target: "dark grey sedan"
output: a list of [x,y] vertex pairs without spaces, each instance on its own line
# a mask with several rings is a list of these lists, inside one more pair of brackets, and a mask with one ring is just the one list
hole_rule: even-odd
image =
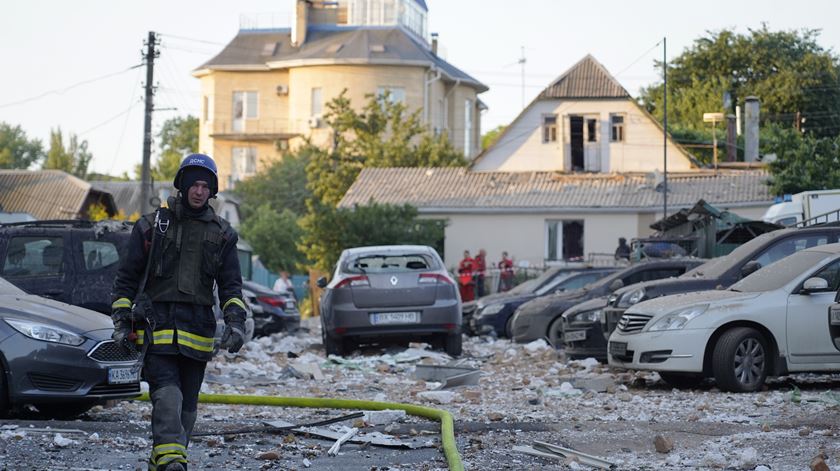
[[0,277],[0,354],[3,368],[0,372],[0,417],[28,404],[33,405],[45,415],[57,418],[66,418],[78,415],[92,407],[108,400],[134,397],[140,393],[139,372],[136,367],[138,352],[125,353],[111,339],[113,328],[110,318],[96,312],[26,293]]
[[455,282],[446,270],[437,252],[429,246],[400,245],[351,248],[343,251],[335,269],[333,278],[329,283],[322,277],[317,284],[324,289],[320,305],[323,341],[328,354],[343,354],[351,350],[359,343],[378,342],[386,338],[405,339],[430,339],[434,345],[444,348],[447,353],[454,356],[460,355],[462,349],[461,326],[461,303]]

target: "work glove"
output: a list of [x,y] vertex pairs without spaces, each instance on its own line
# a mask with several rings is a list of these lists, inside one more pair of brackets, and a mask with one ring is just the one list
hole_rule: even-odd
[[133,340],[131,339],[133,332],[133,312],[129,309],[122,308],[114,311],[112,315],[112,320],[114,324],[114,331],[112,334],[112,339],[124,352],[128,353],[133,350]]
[[236,321],[228,321],[222,336],[220,348],[225,349],[230,353],[236,353],[241,349],[245,342],[245,332],[244,322]]

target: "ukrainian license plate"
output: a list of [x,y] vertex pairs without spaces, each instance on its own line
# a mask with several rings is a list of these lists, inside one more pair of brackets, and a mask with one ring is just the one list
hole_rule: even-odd
[[420,313],[415,311],[409,312],[394,312],[374,313],[370,314],[370,321],[372,325],[404,324],[408,324],[419,323],[420,319]]
[[108,369],[108,384],[119,384],[130,383],[139,381],[140,372],[138,368],[130,366],[131,367],[114,367]]
[[830,309],[830,321],[831,325],[840,325],[840,306],[832,306]]
[[612,355],[617,355],[621,356],[626,355],[627,347],[627,342],[609,342],[609,353]]
[[581,341],[586,340],[586,330],[574,330],[565,332],[563,336],[565,342],[570,342]]

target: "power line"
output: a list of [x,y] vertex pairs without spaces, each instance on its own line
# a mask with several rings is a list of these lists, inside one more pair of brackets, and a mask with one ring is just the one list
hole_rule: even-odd
[[3,108],[18,105],[37,100],[51,94],[62,94],[70,90],[86,84],[93,83],[108,78],[125,73],[126,72],[143,66],[145,64],[141,63],[122,70],[79,82],[68,86],[48,91],[36,96],[31,97],[21,100],[4,104],[0,104],[0,108]]
[[129,112],[136,106],[141,102],[137,101],[128,107],[128,108],[121,112],[92,127],[88,129],[77,134],[77,136],[81,136],[91,132],[107,124]]

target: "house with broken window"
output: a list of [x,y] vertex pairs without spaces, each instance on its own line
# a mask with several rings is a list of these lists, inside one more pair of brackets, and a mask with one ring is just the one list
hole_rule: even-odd
[[214,57],[192,72],[201,81],[202,107],[199,119],[199,150],[214,157],[218,165],[220,190],[232,188],[239,181],[255,174],[265,165],[282,157],[283,152],[309,139],[315,144],[325,146],[332,142],[331,131],[324,121],[327,104],[345,90],[353,108],[361,109],[370,96],[385,96],[405,104],[410,113],[419,110],[422,122],[434,133],[447,135],[453,145],[471,159],[480,152],[480,111],[485,107],[477,96],[489,88],[438,55],[438,37],[428,33],[428,8],[423,0],[342,0],[334,1],[296,0],[292,27],[266,28],[262,24],[243,22],[237,35]]

